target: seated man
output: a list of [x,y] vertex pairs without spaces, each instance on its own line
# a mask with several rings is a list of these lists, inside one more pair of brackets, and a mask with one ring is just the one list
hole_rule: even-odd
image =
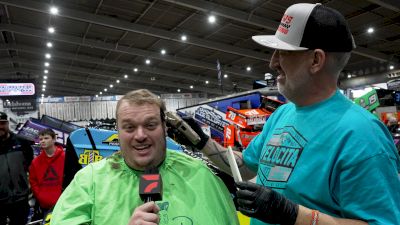
[[39,203],[42,212],[44,213],[53,208],[61,194],[64,168],[65,152],[61,146],[55,145],[56,139],[56,134],[52,129],[48,128],[39,132],[39,136],[41,151],[38,157],[33,160],[29,170],[30,175],[29,180],[34,196]]
[[[237,216],[232,199],[222,181],[213,174],[202,162],[175,151],[166,150],[166,137],[165,106],[163,101],[147,90],[140,89],[128,93],[118,101],[116,112],[117,124],[121,151],[99,162],[93,163],[80,170],[61,196],[53,212],[51,224],[61,225],[90,224],[94,225],[111,224],[125,225],[142,224],[198,224],[233,225],[238,224]],[[157,202],[152,201],[144,203],[139,196],[139,181],[143,171],[149,168],[157,168],[164,182],[162,200]]]

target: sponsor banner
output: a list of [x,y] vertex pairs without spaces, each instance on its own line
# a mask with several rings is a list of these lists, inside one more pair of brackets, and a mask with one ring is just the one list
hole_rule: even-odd
[[50,103],[62,103],[64,102],[64,98],[62,97],[49,97],[45,98],[37,98],[37,102]]
[[34,95],[35,93],[35,87],[33,83],[0,83],[0,96],[19,96]]
[[122,98],[122,95],[117,95],[119,96],[97,96],[99,97],[91,96],[71,96],[59,97],[55,97],[39,98],[38,97],[36,101],[42,103],[40,102],[47,103],[56,103],[75,102],[81,102],[100,101],[117,101]]
[[177,94],[173,93],[175,94],[162,94],[159,96],[163,99],[178,99],[193,98],[193,95],[190,93],[181,93]]
[[64,102],[87,102],[91,101],[91,96],[68,96],[64,97]]
[[97,97],[92,97],[92,101],[116,101],[120,99],[122,97],[120,96],[99,96]]
[[8,108],[13,112],[18,112],[35,111],[36,109],[36,103],[35,98],[26,98],[28,97],[23,98],[19,97],[20,98],[15,98],[11,97],[9,101],[3,101],[3,106],[4,108]]
[[207,105],[205,105],[198,107],[195,111],[195,119],[196,119],[205,124],[206,124],[222,133],[224,132],[224,127],[231,124],[229,122],[225,120],[225,114],[219,111],[214,109]]
[[160,98],[165,99],[183,99],[200,98],[206,98],[206,94],[204,93],[173,93],[169,94],[162,94],[161,93]]

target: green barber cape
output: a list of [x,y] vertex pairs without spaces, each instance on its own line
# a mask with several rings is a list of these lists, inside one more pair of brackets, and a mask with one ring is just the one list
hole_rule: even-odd
[[[90,164],[77,173],[58,201],[52,214],[51,225],[74,225],[81,224],[104,225],[127,225],[134,209],[143,203],[138,194],[139,182],[141,172],[133,170],[126,165],[123,158],[117,153],[110,157],[99,162]],[[222,181],[211,172],[203,162],[178,152],[168,150],[166,159],[160,167],[160,172],[163,182],[163,199],[157,203],[160,208],[160,225],[234,225],[239,224],[233,202],[229,192]]]

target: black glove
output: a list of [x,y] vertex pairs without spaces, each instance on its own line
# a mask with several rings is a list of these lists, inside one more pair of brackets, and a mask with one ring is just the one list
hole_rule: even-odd
[[267,223],[278,224],[291,225],[295,224],[298,212],[298,205],[287,199],[279,193],[271,189],[253,183],[247,182],[237,182],[236,185],[239,189],[237,192],[237,202],[239,206],[239,210],[245,215],[252,217]]
[[203,149],[209,139],[209,136],[204,133],[202,129],[199,125],[192,117],[185,116],[181,118],[198,134],[201,140],[200,141],[200,142],[193,146],[196,148],[200,150]]

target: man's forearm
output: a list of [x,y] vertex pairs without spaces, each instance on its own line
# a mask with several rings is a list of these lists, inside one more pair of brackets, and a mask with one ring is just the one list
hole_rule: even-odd
[[[227,156],[227,148],[225,148],[210,138],[207,142],[203,149],[200,150],[217,166],[223,171],[228,174],[232,175]],[[242,157],[242,153],[237,151],[233,151],[238,166],[241,174],[244,180],[248,180],[254,177],[255,177],[256,174],[247,167],[244,163]]]
[[367,225],[369,224],[365,222],[360,220],[350,219],[338,218],[319,212],[318,213],[314,212],[314,216],[313,215],[313,210],[310,209],[303,206],[299,205],[299,209],[295,225],[308,225],[313,224],[313,219],[318,221],[314,224],[323,225]]

